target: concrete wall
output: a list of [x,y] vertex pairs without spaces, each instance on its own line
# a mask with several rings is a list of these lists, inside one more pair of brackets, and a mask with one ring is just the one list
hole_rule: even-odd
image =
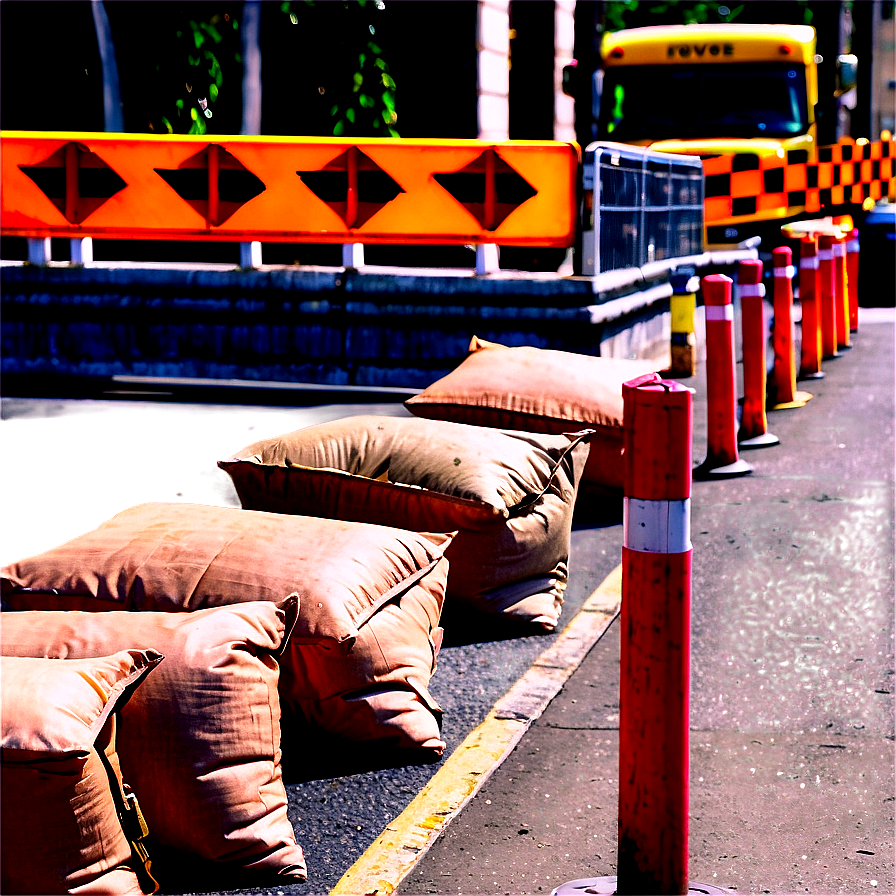
[[636,301],[611,314],[612,299],[602,305],[590,281],[583,279],[480,278],[424,275],[389,275],[328,269],[300,270],[287,268],[258,271],[25,267],[4,265],[2,304],[2,371],[7,395],[17,379],[131,376],[203,378],[413,389],[424,388],[462,361],[473,335],[509,345],[530,345],[597,356],[658,359],[661,367],[668,363],[670,339],[668,299],[641,308]]

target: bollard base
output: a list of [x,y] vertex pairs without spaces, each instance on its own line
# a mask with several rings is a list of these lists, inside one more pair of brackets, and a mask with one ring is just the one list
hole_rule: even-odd
[[738,441],[738,447],[742,449],[756,449],[765,447],[769,447],[780,444],[779,438],[771,433],[767,432],[756,436]]
[[792,400],[775,404],[769,410],[781,410],[799,408],[804,407],[814,396],[808,392],[798,390],[794,392]]
[[808,379],[817,380],[823,379],[825,377],[825,373],[819,370],[817,371],[805,372],[801,372],[798,376],[798,380],[804,380]]
[[732,478],[752,473],[753,467],[748,463],[741,459],[727,465],[713,465],[717,463],[708,459],[693,470],[693,478],[697,480],[707,480],[727,478]]
[[[617,891],[617,877],[613,876],[574,880],[563,884],[551,891],[551,896],[581,896],[581,894],[600,894],[600,896],[614,896]],[[733,890],[718,887],[713,885],[689,881],[687,894],[707,894],[707,896],[717,896],[717,894],[735,894]]]

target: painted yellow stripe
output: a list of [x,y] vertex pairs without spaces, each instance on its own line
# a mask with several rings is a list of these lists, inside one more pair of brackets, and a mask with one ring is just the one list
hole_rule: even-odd
[[581,609],[558,638],[494,707],[485,719],[448,758],[439,770],[402,813],[390,823],[376,840],[342,877],[331,891],[332,896],[368,894],[391,894],[450,822],[470,800],[513,749],[533,722],[537,719],[620,611],[622,569],[619,565],[586,600]]

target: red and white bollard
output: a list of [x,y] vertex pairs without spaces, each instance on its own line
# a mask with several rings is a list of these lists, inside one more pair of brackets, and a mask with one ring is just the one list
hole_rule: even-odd
[[838,351],[851,349],[850,338],[850,326],[849,299],[847,279],[847,255],[845,238],[837,238],[832,246],[835,284],[835,320],[837,345]]
[[773,389],[776,401],[771,409],[779,410],[803,407],[813,397],[811,393],[796,390],[796,370],[793,340],[793,319],[792,315],[793,297],[792,279],[795,273],[792,263],[792,251],[789,247],[783,246],[773,249],[774,296],[773,301],[774,316],[773,335],[774,358],[773,377]]
[[847,276],[849,303],[849,327],[851,332],[856,332],[858,328],[858,289],[859,267],[859,255],[860,249],[858,229],[853,229],[846,244]]
[[807,235],[802,238],[800,245],[800,266],[799,275],[801,312],[801,357],[799,377],[805,379],[821,379],[825,375],[821,369],[822,347],[820,308],[820,276],[817,239],[813,235]]
[[837,351],[835,280],[833,246],[836,238],[828,233],[821,233],[818,239],[819,277],[820,291],[822,346],[824,360],[840,357]]
[[558,896],[581,894],[724,894],[732,891],[705,884],[688,882],[690,626],[691,567],[690,516],[692,421],[692,389],[652,373],[623,384],[624,422],[624,496],[619,761],[618,862],[616,876],[575,880],[552,890]]
[[766,332],[764,306],[765,287],[762,281],[763,264],[758,260],[741,261],[738,267],[738,290],[741,302],[744,398],[738,440],[739,447],[748,449],[767,447],[779,444],[779,438],[768,431],[766,408],[767,373],[766,358]]
[[704,305],[706,326],[706,372],[708,423],[707,438],[708,448],[706,458],[694,472],[695,477],[706,479],[734,477],[751,473],[752,466],[739,458],[737,443],[737,389],[734,338],[734,314],[731,291],[733,281],[725,275],[713,274],[703,278]]

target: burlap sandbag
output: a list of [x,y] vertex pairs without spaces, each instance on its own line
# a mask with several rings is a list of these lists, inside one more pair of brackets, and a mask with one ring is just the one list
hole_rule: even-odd
[[124,793],[116,746],[116,714],[163,657],[155,651],[125,650],[84,660],[0,657],[0,713],[2,717],[2,770],[0,774],[0,888],[4,894],[54,894],[74,892],[137,894],[154,892],[155,887],[149,879],[143,887],[137,876],[130,843],[120,821],[112,788]]
[[12,564],[0,571],[3,600],[11,609],[99,609],[188,611],[254,600],[281,601],[294,592],[300,596],[300,613],[281,663],[280,698],[312,722],[336,734],[356,740],[388,739],[399,745],[440,755],[445,746],[440,736],[441,710],[426,690],[433,671],[448,564],[443,556],[452,535],[417,533],[381,526],[201,505],[154,503],[129,508],[95,529],[56,548]]
[[658,369],[654,361],[604,358],[528,346],[508,347],[473,336],[468,356],[451,372],[405,402],[407,409],[419,417],[542,433],[560,433],[588,426],[596,431],[582,478],[582,490],[598,493],[622,490],[623,411],[622,383]]
[[189,613],[129,613],[58,611],[4,612],[0,629],[0,650],[4,655],[78,659],[114,652],[126,644],[141,647],[154,644],[166,658],[122,710],[118,751],[125,780],[137,791],[152,841],[266,877],[303,881],[306,877],[306,864],[287,815],[287,798],[281,772],[279,679],[278,656],[286,647],[299,605],[294,596],[278,606],[269,602],[252,602]]
[[566,435],[541,435],[423,419],[367,415],[325,423],[253,443],[218,465],[231,476],[244,508],[399,526],[416,531],[451,531],[459,533],[445,552],[451,564],[446,593],[450,599],[461,599],[489,612],[506,614],[550,630],[557,625],[567,582],[571,524],[577,486],[588,452],[589,432]]

